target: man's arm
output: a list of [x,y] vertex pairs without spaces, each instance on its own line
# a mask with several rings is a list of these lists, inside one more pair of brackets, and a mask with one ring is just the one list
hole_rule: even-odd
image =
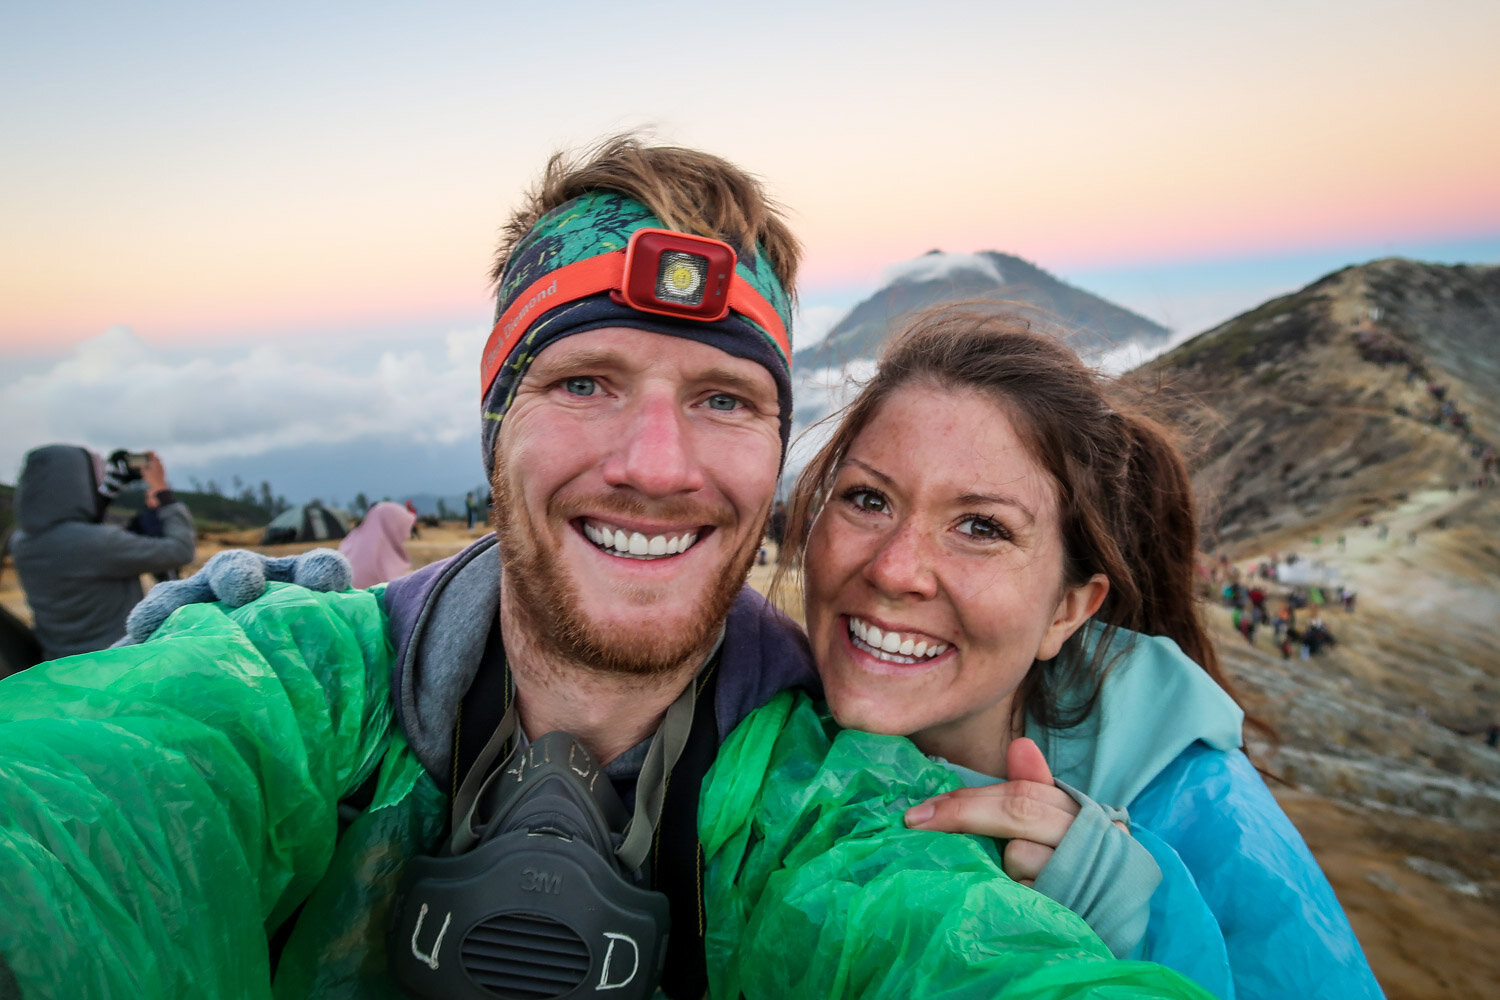
[[320,879],[334,848],[337,800],[364,781],[387,742],[391,716],[388,691],[390,654],[376,597],[368,593],[317,594],[281,586],[253,605],[231,612],[203,604],[182,610],[149,642],[44,664],[0,683],[0,875],[8,905],[0,910],[0,952],[24,995],[121,996],[269,996],[269,969],[265,932],[288,915]]
[[783,693],[752,715],[729,737],[704,784],[699,826],[706,862],[707,954],[713,995],[765,998],[828,997],[887,998],[944,995],[1039,997],[1097,995],[1205,1000],[1211,995],[1178,974],[1150,963],[1118,961],[1075,913],[1008,878],[989,838],[907,829],[902,819],[906,808],[958,784],[949,771],[927,760],[906,739],[846,731],[833,734],[803,694]]

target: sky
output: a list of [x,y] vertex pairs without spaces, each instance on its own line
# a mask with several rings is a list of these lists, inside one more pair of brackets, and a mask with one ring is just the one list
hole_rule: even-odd
[[11,4],[0,17],[0,483],[12,482],[26,449],[53,441],[159,450],[173,479],[269,481],[291,498],[463,491],[478,485],[477,359],[493,315],[486,276],[498,228],[550,155],[628,128],[727,157],[762,178],[805,245],[795,342],[810,344],[900,265],[930,250],[1009,252],[1189,336],[1345,265],[1397,254],[1441,263],[1500,263],[1499,5],[1486,0],[1293,4],[882,2],[807,4],[521,3],[82,3]]

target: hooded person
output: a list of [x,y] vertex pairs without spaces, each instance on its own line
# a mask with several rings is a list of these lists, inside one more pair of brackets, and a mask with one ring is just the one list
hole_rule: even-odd
[[353,587],[365,588],[394,579],[410,571],[411,561],[404,546],[417,516],[402,505],[383,500],[371,507],[359,525],[350,531],[340,543],[339,550],[349,562],[353,573]]
[[17,570],[34,618],[34,631],[48,659],[102,649],[125,636],[127,615],[143,597],[141,574],[164,574],[193,560],[196,536],[188,509],[169,489],[161,462],[152,453],[143,472],[147,484],[146,507],[155,512],[161,528],[159,538],[135,533],[103,520],[109,504],[131,472],[120,455],[108,462],[84,447],[58,444],[35,448],[26,455],[16,491],[15,508],[19,528],[11,544]]

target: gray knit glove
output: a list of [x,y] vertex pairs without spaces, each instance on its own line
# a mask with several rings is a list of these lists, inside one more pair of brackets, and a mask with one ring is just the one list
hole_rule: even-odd
[[319,548],[298,555],[272,558],[249,550],[229,550],[216,554],[195,574],[189,578],[158,584],[132,610],[126,622],[127,636],[117,645],[127,645],[142,642],[149,638],[174,611],[188,604],[220,602],[237,609],[263,595],[268,581],[290,582],[312,590],[328,592],[348,589],[352,584],[352,569],[346,558],[336,550]]

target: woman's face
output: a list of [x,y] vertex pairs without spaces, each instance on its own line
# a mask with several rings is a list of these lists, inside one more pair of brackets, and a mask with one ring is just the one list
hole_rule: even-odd
[[926,752],[994,774],[1002,774],[1016,689],[1036,659],[1050,659],[1102,600],[1107,588],[1102,575],[1078,588],[1066,588],[1055,483],[1028,453],[1004,408],[977,392],[914,383],[895,392],[853,442],[809,538],[806,560],[806,612],[809,635],[831,709],[841,726],[910,737]]

